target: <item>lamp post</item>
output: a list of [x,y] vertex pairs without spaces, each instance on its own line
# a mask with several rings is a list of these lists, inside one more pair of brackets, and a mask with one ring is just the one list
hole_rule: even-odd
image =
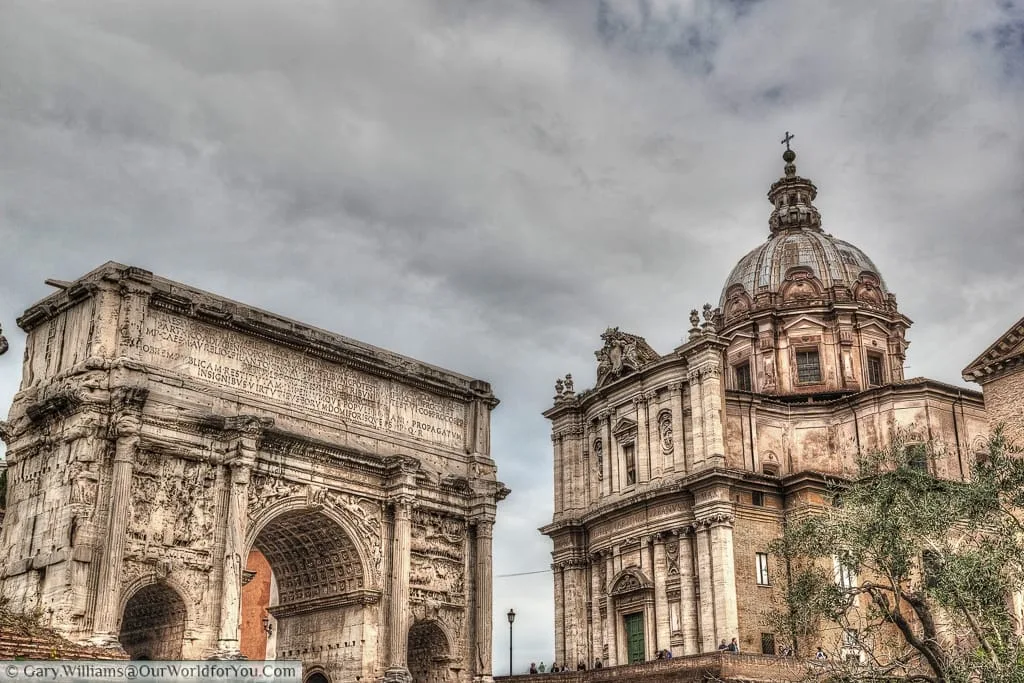
[[509,676],[513,675],[512,663],[513,659],[512,654],[512,626],[516,615],[513,609],[510,609],[506,616],[509,624]]

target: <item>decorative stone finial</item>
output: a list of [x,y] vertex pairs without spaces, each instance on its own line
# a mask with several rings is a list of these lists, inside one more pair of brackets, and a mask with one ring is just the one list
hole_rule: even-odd
[[710,303],[705,303],[703,306],[703,316],[705,324],[709,324],[713,323],[714,314]]
[[562,399],[564,391],[564,383],[562,378],[557,378],[555,384],[555,393],[554,400],[558,401]]
[[689,333],[689,339],[692,340],[697,339],[701,335],[700,324],[700,316],[697,309],[692,309],[689,318],[691,326]]
[[564,380],[564,392],[563,394],[566,398],[575,394],[574,387],[574,382],[571,373],[567,373]]

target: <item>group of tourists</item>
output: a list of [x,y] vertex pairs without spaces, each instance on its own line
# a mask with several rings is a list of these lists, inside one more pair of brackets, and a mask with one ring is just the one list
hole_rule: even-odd
[[[549,670],[542,660],[538,666],[536,663],[531,662],[529,672],[531,674],[535,674],[569,672],[570,668],[565,665],[552,664]],[[577,672],[588,669],[584,661],[579,661],[576,667]],[[602,668],[600,660],[596,660],[594,668]]]
[[720,643],[718,650],[721,651],[725,651],[733,653],[739,653],[740,650],[737,638],[732,638],[731,642],[727,643],[723,638]]

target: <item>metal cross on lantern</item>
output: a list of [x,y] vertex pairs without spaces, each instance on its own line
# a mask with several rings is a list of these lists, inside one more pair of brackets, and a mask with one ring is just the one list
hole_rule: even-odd
[[787,148],[787,151],[790,150],[790,142],[795,136],[790,134],[787,130],[784,139],[779,144],[785,144]]

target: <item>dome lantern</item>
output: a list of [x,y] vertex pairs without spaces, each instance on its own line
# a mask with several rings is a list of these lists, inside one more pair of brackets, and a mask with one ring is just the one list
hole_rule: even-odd
[[810,180],[796,175],[796,167],[794,163],[797,154],[788,146],[793,137],[788,131],[782,142],[788,147],[783,154],[783,159],[786,163],[784,167],[784,176],[772,184],[767,196],[775,208],[768,220],[772,235],[791,230],[810,230],[821,231],[821,219],[819,211],[812,203],[817,193],[817,188]]

